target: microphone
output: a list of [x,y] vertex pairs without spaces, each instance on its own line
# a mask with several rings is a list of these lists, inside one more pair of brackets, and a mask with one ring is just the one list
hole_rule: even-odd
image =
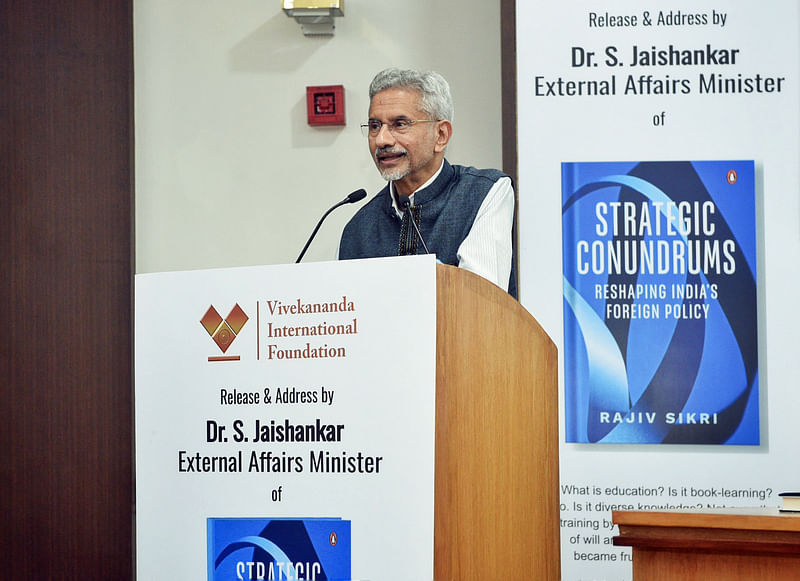
[[351,193],[344,199],[333,206],[322,216],[302,250],[295,263],[299,263],[303,257],[323,222],[330,213],[337,208],[343,205],[357,202],[363,199],[367,196],[367,192],[363,189],[360,189]]
[[422,244],[426,254],[431,254],[427,246],[415,221],[412,213],[410,207],[410,196],[401,194],[397,194],[398,205],[405,211],[409,213],[409,220],[413,227]]

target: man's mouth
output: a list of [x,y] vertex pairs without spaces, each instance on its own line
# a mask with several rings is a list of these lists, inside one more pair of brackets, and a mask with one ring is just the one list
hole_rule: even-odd
[[400,149],[377,149],[375,155],[376,160],[381,164],[391,164],[404,157],[407,155],[407,151]]

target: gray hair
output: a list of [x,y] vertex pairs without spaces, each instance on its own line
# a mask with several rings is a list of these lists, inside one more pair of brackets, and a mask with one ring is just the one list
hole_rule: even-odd
[[369,91],[370,100],[379,92],[387,89],[396,88],[411,89],[419,91],[421,95],[421,109],[433,119],[453,121],[453,104],[449,85],[442,75],[433,71],[424,72],[412,70],[404,70],[396,68],[389,68],[378,73],[370,84]]

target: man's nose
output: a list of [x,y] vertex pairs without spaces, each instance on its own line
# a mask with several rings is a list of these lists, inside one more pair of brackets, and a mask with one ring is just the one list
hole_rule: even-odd
[[396,142],[394,136],[389,129],[390,125],[383,123],[375,137],[375,142],[378,147],[390,146]]

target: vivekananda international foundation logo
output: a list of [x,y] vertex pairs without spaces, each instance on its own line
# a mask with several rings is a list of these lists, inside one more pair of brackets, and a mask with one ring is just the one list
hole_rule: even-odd
[[[310,302],[302,298],[284,299],[272,298],[264,301],[256,300],[253,306],[255,328],[247,333],[250,338],[244,340],[250,345],[249,341],[255,340],[255,361],[305,360],[312,359],[347,358],[347,348],[353,343],[342,340],[358,334],[358,320],[356,316],[356,303],[343,295],[334,299]],[[210,306],[199,321],[222,354],[208,357],[208,362],[241,361],[241,355],[232,355],[229,350],[250,318],[237,302],[224,319],[214,306]],[[240,338],[237,351],[243,349]]]
[[249,319],[249,318],[237,302],[224,320],[212,304],[200,320],[200,323],[223,354],[220,356],[209,356],[208,361],[236,361],[240,360],[240,355],[228,355],[227,351]]

